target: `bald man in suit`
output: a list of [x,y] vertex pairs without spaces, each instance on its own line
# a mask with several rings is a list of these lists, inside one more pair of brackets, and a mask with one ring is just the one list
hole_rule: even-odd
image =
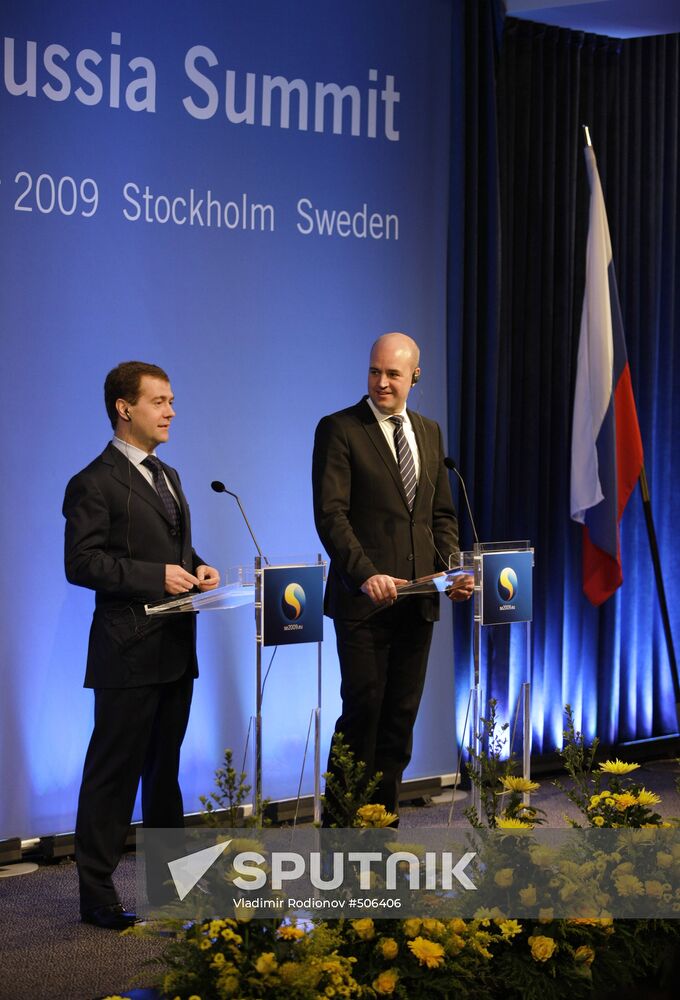
[[[450,557],[455,565],[459,553],[457,522],[445,468],[441,431],[436,423],[406,408],[407,395],[420,377],[419,350],[415,340],[399,332],[381,336],[371,348],[367,395],[358,404],[323,418],[316,429],[312,472],[315,522],[318,534],[331,559],[325,596],[325,613],[334,620],[341,673],[342,712],[334,730],[342,735],[357,759],[366,761],[368,775],[383,773],[374,800],[397,814],[401,779],[411,755],[413,729],[421,699],[434,621],[439,617],[438,595],[404,597],[396,605],[397,585],[448,568]],[[472,592],[472,578],[462,575],[448,594],[453,601],[467,600]],[[324,814],[325,825],[333,821],[333,802]]]
[[[111,878],[123,851],[141,778],[143,820],[146,827],[175,828],[183,826],[183,804],[178,779],[180,750],[188,722],[194,679],[197,675],[195,614],[146,617],[144,604],[193,590],[208,591],[219,586],[219,573],[200,558],[192,547],[189,509],[176,471],[155,457],[156,446],[167,441],[174,413],[172,388],[163,369],[141,362],[125,362],[110,372],[105,382],[105,403],[115,436],[100,456],[70,480],[65,493],[65,570],[70,582],[96,591],[95,609],[90,632],[85,685],[94,689],[95,721],[83,771],[75,834],[82,920],[104,928],[125,929],[137,918],[120,903]],[[161,885],[168,871],[155,880]]]

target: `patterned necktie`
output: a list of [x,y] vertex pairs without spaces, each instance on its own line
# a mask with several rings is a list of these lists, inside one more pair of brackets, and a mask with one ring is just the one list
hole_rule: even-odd
[[156,490],[166,510],[175,531],[179,531],[180,527],[180,511],[176,501],[168,487],[160,460],[156,456],[150,455],[143,460],[142,464],[152,472],[153,479]]
[[409,510],[413,509],[417,485],[415,464],[412,452],[403,430],[403,416],[391,416],[390,420],[394,425],[394,440],[398,463],[404,489],[407,499]]

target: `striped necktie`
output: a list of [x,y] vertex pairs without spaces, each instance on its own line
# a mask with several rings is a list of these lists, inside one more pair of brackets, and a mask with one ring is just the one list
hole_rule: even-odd
[[394,425],[394,440],[398,463],[404,489],[407,499],[409,510],[413,509],[417,485],[415,464],[412,452],[404,433],[403,426],[403,416],[396,415],[389,418]]
[[141,463],[152,472],[153,479],[156,490],[163,504],[175,531],[179,531],[180,527],[180,511],[178,505],[169,488],[166,481],[161,462],[156,456],[148,455]]

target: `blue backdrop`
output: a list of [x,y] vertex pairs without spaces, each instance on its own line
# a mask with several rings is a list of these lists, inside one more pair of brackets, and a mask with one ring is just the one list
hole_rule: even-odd
[[[309,467],[314,426],[321,415],[356,401],[364,391],[369,344],[383,331],[405,329],[422,343],[424,376],[411,402],[446,425],[445,273],[451,62],[449,2],[299,0],[293,7],[268,0],[247,4],[222,0],[114,2],[11,0],[2,5],[3,81],[0,85],[0,249],[3,355],[0,388],[6,422],[1,461],[6,513],[0,527],[4,560],[1,611],[2,676],[0,837],[72,830],[82,762],[91,724],[91,693],[81,688],[93,595],[68,586],[63,578],[61,501],[66,480],[102,450],[110,434],[103,406],[103,377],[119,360],[140,359],[160,363],[171,375],[178,413],[162,457],[179,468],[192,508],[197,550],[221,569],[252,561],[252,545],[234,504],[208,488],[215,477],[240,494],[269,558],[316,555],[318,545],[312,521]],[[200,617],[200,672],[181,777],[188,811],[196,808],[227,745],[239,764],[254,700],[254,627],[252,609]],[[265,702],[265,795],[294,795],[315,688],[315,654],[307,650],[280,650],[269,678]],[[451,631],[445,618],[437,634],[410,774],[453,771]],[[339,685],[331,624],[325,623],[323,726],[326,746],[337,712]]]

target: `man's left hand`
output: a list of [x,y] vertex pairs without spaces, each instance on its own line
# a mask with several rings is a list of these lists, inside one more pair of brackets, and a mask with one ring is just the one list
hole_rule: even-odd
[[457,576],[451,588],[446,591],[447,595],[452,601],[461,602],[467,600],[472,596],[474,588],[474,579],[472,575],[465,574]]
[[213,567],[205,565],[199,565],[194,573],[199,581],[199,591],[204,592],[209,591],[217,588],[220,583],[220,575],[217,569]]

